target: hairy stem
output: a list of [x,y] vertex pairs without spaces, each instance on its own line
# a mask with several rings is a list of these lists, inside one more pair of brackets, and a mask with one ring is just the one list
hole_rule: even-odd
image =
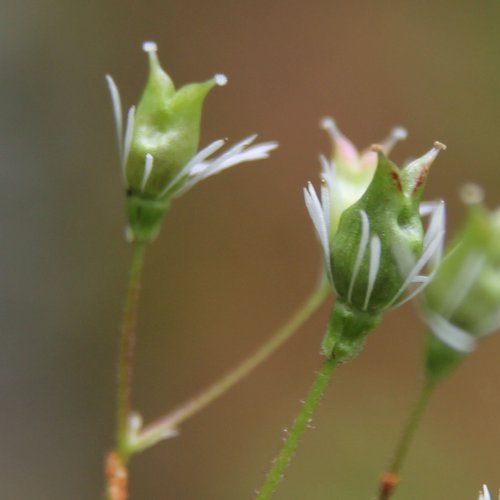
[[128,439],[129,420],[131,404],[134,346],[135,348],[137,313],[141,273],[144,261],[145,243],[136,241],[133,245],[133,251],[131,261],[129,279],[126,296],[121,331],[118,366],[117,411],[117,455],[125,465],[130,455]]
[[379,500],[388,500],[392,495],[399,482],[399,475],[405,459],[407,455],[417,429],[421,421],[424,412],[435,387],[435,383],[431,381],[426,381],[422,387],[415,403],[409,419],[404,429],[399,441],[391,463],[382,477],[380,484],[379,495]]
[[323,282],[285,325],[281,328],[262,346],[252,355],[235,368],[209,387],[168,414],[143,429],[138,435],[134,445],[134,453],[148,448],[177,429],[179,425],[197,413],[225,393],[244,378],[280,347],[287,339],[293,335],[318,308],[324,301],[330,292],[329,283]]
[[260,491],[256,496],[256,500],[267,500],[272,496],[286,469],[294,455],[298,446],[301,437],[307,428],[314,411],[318,405],[329,383],[337,365],[336,359],[332,358],[325,361],[322,366],[303,405],[290,430],[283,446],[278,456],[274,461],[272,466]]

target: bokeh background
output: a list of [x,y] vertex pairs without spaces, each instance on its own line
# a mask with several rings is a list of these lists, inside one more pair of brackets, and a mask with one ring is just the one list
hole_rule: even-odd
[[[230,85],[209,94],[203,119],[202,145],[222,136],[234,141],[254,132],[281,144],[270,160],[239,167],[204,183],[174,203],[159,239],[149,249],[144,279],[136,362],[135,405],[149,422],[217,378],[260,345],[298,307],[315,285],[320,267],[319,249],[303,204],[301,187],[319,174],[318,153],[331,151],[328,138],[317,126],[323,115],[334,115],[344,132],[362,147],[382,139],[394,124],[406,125],[411,135],[392,155],[397,162],[424,152],[438,139],[449,146],[436,163],[427,190],[429,200],[444,196],[448,203],[450,234],[463,214],[456,191],[467,180],[485,185],[489,205],[499,202],[500,64],[500,4],[494,0],[380,1],[313,0],[309,1],[95,0],[3,0],[0,19],[1,282],[0,415],[0,498],[20,500],[100,499],[104,452],[113,444],[116,347],[130,251],[124,240],[124,195],[118,165],[111,108],[103,76],[109,72],[116,78],[127,106],[138,100],[146,75],[146,59],[140,48],[143,40],[156,40],[163,63],[178,84],[205,79],[217,72],[227,73]],[[288,426],[320,363],[319,346],[329,312],[326,304],[297,336],[239,386],[182,427],[180,436],[134,459],[132,466],[132,500],[250,500],[280,445],[284,426]],[[282,500],[373,499],[379,474],[386,464],[421,379],[422,326],[412,305],[388,314],[360,357],[339,371],[276,498]],[[410,455],[396,499],[474,499],[483,481],[496,491],[500,486],[500,338],[493,336],[436,392]]]

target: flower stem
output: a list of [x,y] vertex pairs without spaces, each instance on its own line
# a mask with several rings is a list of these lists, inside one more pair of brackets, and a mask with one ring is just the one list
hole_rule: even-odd
[[325,360],[320,369],[307,397],[288,434],[284,444],[278,456],[274,461],[272,466],[260,491],[256,496],[256,500],[267,500],[272,496],[277,485],[282,478],[284,471],[289,464],[296,451],[301,437],[307,428],[313,413],[320,401],[329,383],[337,365],[337,361],[333,358]]
[[296,332],[324,301],[330,292],[329,284],[325,281],[318,287],[303,305],[282,328],[281,328],[262,346],[251,356],[212,385],[174,410],[143,429],[136,438],[133,448],[133,452],[141,451],[150,447],[177,429],[179,425],[197,413],[229,390],[269,357],[273,353],[292,335]]
[[129,429],[129,420],[131,405],[134,348],[136,337],[136,325],[141,273],[143,267],[146,242],[134,242],[133,246],[129,277],[122,323],[118,367],[117,410],[117,453],[120,460],[125,466],[130,454],[128,439]]
[[410,447],[416,431],[421,421],[424,412],[435,387],[435,382],[426,379],[416,400],[408,421],[399,441],[393,458],[389,466],[381,479],[379,493],[379,500],[388,500],[392,495],[399,482],[400,478],[399,474]]

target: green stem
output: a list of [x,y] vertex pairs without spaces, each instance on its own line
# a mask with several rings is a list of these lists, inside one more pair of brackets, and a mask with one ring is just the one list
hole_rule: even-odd
[[307,397],[287,436],[286,440],[278,456],[275,460],[260,491],[256,496],[256,500],[266,500],[271,498],[276,487],[282,478],[284,471],[289,464],[296,451],[301,437],[307,428],[313,413],[320,401],[329,383],[337,365],[337,361],[333,358],[325,361],[320,369]]
[[129,279],[126,296],[121,331],[120,348],[118,364],[117,414],[117,453],[124,466],[130,456],[129,437],[129,421],[131,406],[131,402],[133,367],[133,361],[136,332],[137,311],[140,288],[140,281],[144,258],[146,243],[142,242],[134,242],[131,261]]
[[205,390],[176,409],[143,429],[136,438],[133,448],[134,453],[148,448],[167,436],[171,435],[179,425],[197,413],[212,402],[221,396],[250,373],[280,347],[287,339],[293,335],[318,308],[324,301],[330,292],[329,284],[323,281],[303,305],[282,328],[281,328],[262,346],[252,355],[231,371]]
[[398,444],[392,460],[386,472],[382,478],[380,485],[379,500],[388,500],[392,495],[399,481],[399,475],[417,429],[421,421],[424,412],[435,387],[435,383],[431,380],[427,380],[422,387],[415,403],[409,419],[405,427]]

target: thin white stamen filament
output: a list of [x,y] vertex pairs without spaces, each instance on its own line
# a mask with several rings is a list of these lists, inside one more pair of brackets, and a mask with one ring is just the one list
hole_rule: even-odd
[[204,148],[195,155],[181,170],[174,178],[165,188],[160,195],[160,197],[165,195],[184,177],[190,175],[191,171],[206,165],[202,162],[211,155],[222,147],[225,143],[225,141],[221,139],[213,142]]
[[123,173],[125,177],[125,169],[129,154],[131,146],[132,139],[135,119],[135,106],[131,106],[128,112],[127,116],[127,120],[125,132],[123,152],[121,157]]
[[441,316],[428,311],[425,315],[425,320],[432,331],[438,338],[453,349],[462,352],[467,353],[474,350],[476,342],[473,336],[467,332],[454,325]]
[[254,135],[240,142],[214,160],[203,165],[199,164],[192,167],[188,178],[179,190],[175,191],[175,197],[184,193],[200,181],[208,177],[216,174],[239,163],[252,161],[267,158],[271,150],[277,147],[277,142],[270,142],[257,144],[247,148],[253,140],[257,137]]
[[430,242],[435,239],[436,235],[444,231],[445,225],[445,205],[443,201],[438,201],[440,202],[435,202],[432,210],[430,213],[430,221],[424,239],[424,249],[427,248]]
[[152,171],[153,165],[153,160],[154,162],[153,156],[149,153],[148,152],[145,156],[145,162],[143,176],[141,184],[141,191],[144,192],[145,187]]
[[445,302],[441,308],[440,307],[442,313],[445,317],[450,318],[461,304],[463,303],[472,287],[473,287],[482,269],[486,259],[485,255],[475,252],[467,256],[465,263],[461,267],[459,271],[456,275],[450,287],[449,286],[450,292],[447,296]]
[[328,239],[330,235],[331,225],[331,207],[330,190],[327,183],[323,178],[321,186],[321,202],[323,217],[327,231]]
[[327,271],[330,277],[329,266],[328,264],[330,251],[329,250],[329,236],[320,201],[312,184],[309,182],[307,187],[304,191],[304,195],[305,203],[312,221],[317,233],[323,250],[323,254]]
[[121,162],[122,162],[123,146],[123,121],[122,114],[121,101],[118,89],[113,79],[110,75],[106,75],[106,79],[112,102],[115,124],[116,133],[117,139],[117,143]]
[[490,494],[488,489],[486,485],[483,485],[482,491],[480,491],[478,500],[491,500]]
[[368,243],[370,226],[368,217],[365,211],[360,210],[361,232],[360,242],[350,283],[348,291],[348,302],[351,302],[351,299],[355,282],[357,278],[364,256]]
[[[442,244],[444,237],[444,232],[437,235],[437,236],[429,245],[427,249],[425,249],[422,255],[410,272],[405,281],[387,307],[391,307],[394,303],[407,288],[412,283],[413,283],[418,274],[427,264],[431,260],[432,260],[436,252],[439,252],[439,249]],[[436,266],[429,276],[429,280],[424,282],[420,278],[421,284],[406,297],[397,303],[398,307],[409,301],[423,289],[431,280],[437,270]]]
[[371,238],[370,247],[370,258],[367,290],[365,300],[363,307],[363,311],[367,309],[376,280],[377,275],[379,270],[381,258],[381,243],[380,239],[376,234]]

